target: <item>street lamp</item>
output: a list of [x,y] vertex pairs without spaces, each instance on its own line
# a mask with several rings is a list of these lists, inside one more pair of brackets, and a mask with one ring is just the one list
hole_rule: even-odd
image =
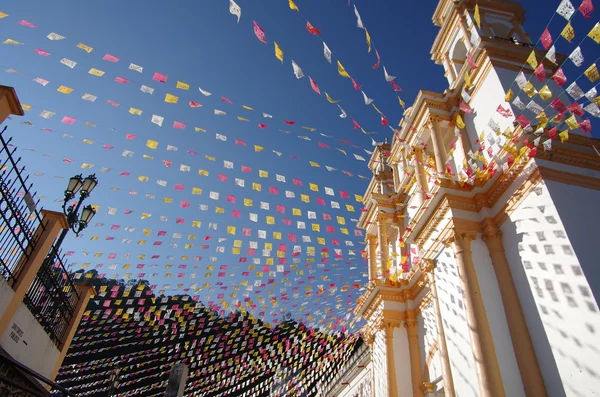
[[[96,213],[96,210],[90,205],[84,206],[79,216],[79,211],[85,199],[88,198],[99,182],[94,174],[90,175],[84,179],[81,174],[70,178],[67,188],[64,193],[64,200],[62,208],[67,220],[69,227],[62,232],[55,246],[57,251],[60,248],[61,244],[69,230],[72,230],[76,236],[87,227]],[[80,195],[79,200],[75,203],[69,205],[69,201],[75,197],[78,192]]]

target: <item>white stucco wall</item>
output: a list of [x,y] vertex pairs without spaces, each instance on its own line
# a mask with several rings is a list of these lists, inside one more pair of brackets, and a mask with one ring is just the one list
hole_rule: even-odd
[[372,396],[370,389],[371,385],[372,373],[372,363],[370,363],[361,369],[359,373],[354,376],[347,386],[341,392],[335,396],[342,397],[367,397]]
[[462,397],[478,397],[478,385],[469,335],[469,331],[466,319],[462,291],[453,252],[450,248],[445,248],[437,258],[437,264],[435,275],[447,346],[456,395]]
[[477,236],[479,237],[471,242],[471,250],[486,312],[488,322],[490,326],[496,354],[501,373],[506,395],[513,397],[525,397],[525,393],[512,342],[507,322],[503,303],[490,255],[485,242],[481,240],[481,236]]
[[6,281],[3,277],[0,277],[0,316],[3,314],[6,307],[12,298],[14,294],[14,291]]
[[433,351],[434,353],[427,371],[428,377],[423,376],[423,382],[432,381],[442,375],[439,359],[439,354],[437,354],[438,332],[433,301],[431,301],[423,308],[419,317],[418,316],[419,332],[419,342],[422,349],[420,350],[421,355],[422,372],[425,376],[428,358]]
[[412,395],[412,379],[410,361],[410,356],[407,332],[406,327],[401,326],[394,329],[394,360],[396,377],[398,392],[398,396]]
[[372,365],[374,365],[375,375],[375,396],[382,396],[387,395],[387,376],[385,348],[385,339],[382,331],[378,331],[375,335],[375,339],[373,345],[373,358]]
[[46,377],[50,377],[52,372],[59,357],[60,352],[47,335],[41,326],[25,305],[21,303],[14,316],[10,326],[0,340],[0,344],[12,357],[26,366]]
[[[600,361],[600,312],[592,294],[590,280],[597,282],[597,269],[591,269],[589,280],[582,269],[581,261],[588,267],[596,266],[597,260],[594,248],[598,245],[597,232],[597,219],[598,192],[553,182],[540,183],[501,227],[507,256],[547,389],[550,396],[600,396],[600,371],[597,366]],[[577,245],[572,243],[577,239],[582,239]],[[578,253],[576,247],[582,248]]]

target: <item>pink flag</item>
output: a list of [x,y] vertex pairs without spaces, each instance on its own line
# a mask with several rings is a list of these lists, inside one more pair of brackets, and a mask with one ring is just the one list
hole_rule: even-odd
[[355,80],[352,77],[350,78],[352,83],[355,90],[360,91],[362,87],[362,85],[358,85]]
[[35,52],[39,55],[44,56],[49,56],[50,54],[49,52],[38,48],[39,49],[35,49],[34,52]]
[[190,206],[190,202],[188,201],[182,200],[180,203],[180,208],[189,208]]
[[115,107],[119,107],[120,105],[119,103],[111,100],[107,100],[107,104],[109,104]]
[[548,27],[546,27],[546,28],[540,37],[540,40],[545,49],[547,50],[551,47],[552,43],[552,38],[550,33],[548,29]]
[[258,126],[263,129],[264,129],[268,128],[268,125],[260,123],[258,123]]
[[567,81],[567,78],[562,69],[563,68],[559,68],[554,74],[553,77],[552,77],[559,86],[563,86]]
[[318,141],[318,146],[322,148],[328,148],[330,147],[326,144],[319,142]]
[[176,218],[176,224],[183,224],[185,223],[185,219],[181,218]]
[[63,162],[70,163],[71,163],[73,162],[74,161],[68,158],[63,158]]
[[267,43],[265,34],[264,30],[260,27],[256,21],[253,21],[254,28],[254,32],[259,41],[260,41],[266,44]]
[[221,101],[229,104],[232,104],[232,101],[229,99],[225,97],[221,97]]
[[128,140],[132,140],[136,138],[137,136],[133,134],[129,133],[126,134],[126,139]]
[[223,174],[218,174],[218,180],[222,182],[226,182],[227,180],[227,176]]
[[570,112],[578,116],[584,116],[584,111],[581,107],[579,103],[575,102],[572,102],[567,108]]
[[470,68],[472,69],[476,69],[477,67],[477,66],[472,57],[472,54],[469,52],[467,55],[467,62]]
[[289,125],[294,125],[295,123],[295,121],[284,120],[284,124],[285,123]]
[[116,77],[115,80],[115,82],[122,84],[126,84],[129,83],[129,80],[121,77]]
[[579,123],[579,127],[583,132],[590,133],[592,129],[590,120],[589,119],[585,119]]
[[269,193],[276,195],[278,195],[278,188],[274,187],[269,187]]
[[473,111],[471,107],[467,104],[461,101],[461,102],[459,105],[459,109],[466,113],[467,114],[472,114]]
[[317,204],[324,205],[325,205],[325,200],[321,198],[317,198],[316,200]]
[[310,76],[309,77],[310,84],[312,88],[317,94],[321,95],[321,93],[318,86]]
[[534,71],[534,74],[539,82],[541,82],[544,80],[545,76],[545,68],[543,62],[540,62]]
[[594,10],[594,6],[593,5],[592,0],[583,0],[579,8],[579,10],[584,17],[589,19]]
[[401,87],[400,87],[393,81],[390,82],[390,83],[392,86],[394,90],[394,91],[399,92],[399,91],[403,91]]
[[69,116],[64,116],[62,119],[62,123],[68,124],[71,125],[75,123],[76,119]]
[[227,195],[226,200],[227,202],[235,204],[236,202],[236,196],[232,195]]
[[[129,172],[125,171],[121,171],[120,173],[119,171],[119,176],[129,176],[130,174]],[[126,214],[128,213],[126,212],[125,212]]]
[[168,168],[172,166],[172,161],[167,160],[163,160],[163,162],[165,166],[166,167]]
[[103,149],[113,149],[114,147],[114,146],[106,144],[104,144],[103,147]]
[[190,101],[189,104],[190,107],[193,108],[198,108],[203,106],[202,104],[192,101]]
[[240,218],[241,216],[241,211],[237,210],[232,210],[232,216],[235,218]]
[[375,53],[377,58],[377,63],[372,66],[372,70],[373,69],[375,70],[379,68],[380,64],[380,57],[378,53],[377,49],[375,49]]
[[513,115],[510,109],[505,109],[501,106],[500,104],[496,110],[499,114],[506,118],[513,116]]
[[174,121],[173,126],[173,128],[180,129],[185,129],[185,124],[181,122],[177,121]]
[[104,55],[103,60],[104,60],[115,63],[119,61],[119,58],[116,57],[107,53],[107,54]]
[[193,151],[189,149],[188,149],[185,151],[189,154],[196,156],[197,154],[197,152],[195,151]]
[[359,129],[361,128],[359,124],[356,120],[351,117],[354,127],[354,129]]
[[348,193],[344,191],[340,191],[340,197],[343,198],[349,198],[349,194]]
[[299,186],[303,186],[303,185],[302,181],[297,179],[293,178],[293,180],[292,180],[294,185]]
[[37,28],[37,25],[34,24],[25,20],[22,20],[18,22],[18,24],[31,28]]
[[285,206],[281,205],[277,205],[276,208],[276,212],[283,214],[285,214]]
[[522,114],[520,114],[516,119],[516,121],[522,126],[520,127],[526,128],[531,123],[529,119],[525,116]]
[[316,29],[311,23],[307,21],[306,26],[307,30],[312,34],[314,35],[318,35],[321,33],[320,30]]
[[252,172],[252,168],[248,166],[242,165],[242,169],[241,167],[242,172],[243,172],[247,173]]
[[153,80],[163,83],[166,83],[167,81],[168,76],[165,75],[157,72],[155,72],[153,76]]
[[236,139],[235,142],[235,144],[243,146],[246,146],[246,143],[244,141]]
[[175,184],[174,189],[179,191],[183,191],[184,189],[184,185],[180,184]]

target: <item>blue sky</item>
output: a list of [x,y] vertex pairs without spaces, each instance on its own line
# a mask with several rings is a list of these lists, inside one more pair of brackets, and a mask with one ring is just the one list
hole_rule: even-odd
[[[0,40],[9,38],[22,42],[22,46],[0,45],[0,65],[20,73],[2,73],[2,84],[14,86],[22,102],[34,107],[25,117],[33,126],[10,122],[9,132],[22,152],[29,173],[44,173],[33,180],[46,208],[59,210],[59,199],[70,175],[95,172],[101,183],[88,201],[101,207],[93,223],[77,240],[71,235],[62,247],[75,252],[70,259],[75,270],[85,263],[108,276],[141,273],[160,291],[171,294],[209,282],[212,288],[185,291],[205,302],[243,300],[244,287],[234,290],[244,279],[276,282],[248,293],[267,319],[281,310],[303,315],[309,311],[321,326],[345,316],[360,292],[351,285],[365,283],[366,266],[360,258],[362,236],[355,236],[352,218],[359,218],[361,205],[354,200],[354,194],[362,195],[370,180],[357,177],[370,175],[366,162],[354,159],[353,152],[368,160],[372,137],[354,129],[350,118],[341,119],[339,107],[326,101],[324,92],[339,101],[344,110],[378,141],[391,133],[347,78],[339,77],[335,63],[338,59],[394,127],[403,115],[395,91],[384,79],[382,67],[374,71],[375,52],[367,53],[364,31],[356,27],[356,16],[345,0],[297,0],[301,15],[289,9],[287,0],[263,2],[238,0],[243,14],[238,24],[226,0],[165,2],[117,1],[87,2],[22,0],[1,5],[0,10],[10,15],[0,20]],[[356,1],[364,24],[389,74],[399,77],[394,81],[403,89],[400,96],[409,106],[419,89],[443,91],[446,86],[442,68],[431,61],[429,51],[438,29],[430,21],[437,1]],[[533,39],[538,37],[559,1],[524,1],[529,16],[525,27]],[[274,242],[273,257],[278,244],[287,244],[286,274],[255,276],[265,263],[261,250],[265,241]],[[286,235],[295,233],[302,248],[298,269],[290,270],[292,246]],[[262,311],[258,297],[280,296],[286,292],[291,300]],[[245,254],[250,241],[258,241],[261,264],[249,271],[252,256]],[[305,268],[306,246],[314,246],[318,252],[312,268]],[[267,45],[260,42],[253,33],[252,21],[256,20],[266,33]],[[319,269],[321,248],[329,248],[331,260]],[[273,39],[285,52],[283,64],[274,57]],[[324,59],[322,38],[333,52],[333,65]],[[292,58],[302,69],[306,77],[297,80],[292,71]],[[235,239],[243,240],[242,255],[230,254]],[[305,18],[322,33],[318,38],[307,32]],[[155,71],[169,76],[165,85],[151,79]],[[178,105],[163,102],[166,93],[180,96]],[[308,75],[316,81],[323,95],[317,95],[309,86]],[[153,114],[165,116],[162,128],[149,121]],[[60,84],[75,89],[69,96],[56,92]],[[45,109],[57,113],[49,120],[37,116]],[[45,37],[52,31],[66,37],[54,42]],[[79,62],[73,69],[59,63],[62,58]],[[152,96],[139,91],[142,83],[155,89]],[[92,67],[106,72],[101,78],[87,74]],[[178,80],[190,85],[189,92],[174,88]],[[98,96],[94,103],[80,99],[85,92]],[[46,87],[31,81],[36,76],[51,81]],[[333,260],[333,249],[343,249],[343,260]],[[94,48],[91,54],[75,47],[80,42]],[[130,62],[144,67],[142,74],[128,69]],[[73,126],[61,123],[63,116],[77,118]],[[156,150],[145,147],[148,138],[159,142]],[[107,53],[120,58],[115,64],[102,59]],[[251,190],[252,181],[262,183],[262,193]],[[307,230],[296,230],[296,220],[306,221]],[[172,128],[173,120],[187,124],[184,130]],[[130,106],[143,111],[141,116],[128,114]],[[300,202],[300,194],[310,194],[310,204]],[[258,223],[248,221],[250,211],[259,215]],[[270,211],[260,210],[259,201],[269,202]],[[265,223],[267,214],[276,218],[274,227]],[[244,178],[246,187],[235,186],[234,178]],[[191,195],[192,186],[204,189],[202,195]],[[284,190],[294,191],[296,199],[285,199]],[[19,20],[31,21],[37,28],[18,25]],[[209,198],[210,190],[221,194],[218,202]],[[257,238],[258,229],[267,231],[267,240]],[[227,225],[236,225],[236,235],[227,234]],[[199,93],[198,86],[214,94],[208,98]],[[311,222],[320,224],[321,232],[311,232]],[[107,215],[108,207],[118,208],[118,216]],[[226,277],[216,276],[222,266],[227,264]],[[203,104],[202,108],[189,108],[188,100]],[[272,237],[273,230],[283,233],[281,242]],[[251,208],[243,206],[244,197],[254,200]],[[132,158],[122,157],[123,149],[135,152]],[[182,199],[191,202],[191,208],[179,208]],[[242,236],[242,228],[252,228],[251,237]],[[233,170],[224,168],[223,160],[234,162]],[[319,192],[309,191],[309,181],[319,186]],[[236,195],[236,204],[226,202],[226,195]],[[318,220],[307,219],[307,211],[315,211]],[[198,168],[210,171],[208,177],[198,176]],[[259,178],[258,169],[268,171],[269,178]],[[275,211],[277,205],[285,205],[285,216]],[[227,112],[227,116],[214,116],[214,108]],[[227,136],[227,143],[215,139],[215,133]],[[115,82],[116,76],[130,80],[126,85]],[[241,165],[252,167],[252,173],[241,173]],[[292,216],[293,207],[302,210],[302,217]],[[312,296],[306,297],[305,285],[313,286]],[[36,48],[50,52],[49,57],[36,54]],[[326,237],[327,245],[318,245],[317,236]],[[264,152],[253,152],[253,144],[265,147]],[[191,228],[192,220],[202,221],[201,228]],[[325,195],[324,187],[333,188],[335,196]],[[181,164],[190,166],[191,172],[179,172]],[[232,210],[240,210],[241,219],[231,217]],[[311,236],[312,243],[302,243],[302,235]],[[226,214],[215,214],[215,206],[223,207]],[[120,103],[118,109],[106,103],[108,99]],[[248,146],[234,145],[234,139],[244,140]],[[227,182],[217,181],[217,174],[227,175]],[[279,188],[278,196],[269,193],[270,186]],[[341,204],[341,209],[331,208],[331,199]],[[275,174],[284,175],[286,183],[276,181]],[[335,227],[335,233],[325,232],[326,224]],[[165,188],[157,185],[157,179],[169,182]],[[326,199],[325,207],[316,203],[317,197]],[[319,284],[327,291],[315,297]],[[151,218],[141,220],[141,213],[153,213]],[[346,226],[338,224],[336,216],[344,217]],[[178,151],[166,151],[167,144],[178,147]],[[292,178],[302,180],[303,186],[293,185]],[[173,198],[173,204],[162,203],[163,197]],[[292,227],[282,223],[283,217],[292,220]],[[348,227],[349,235],[340,234],[340,227]],[[199,204],[208,204],[208,211],[199,211]],[[174,190],[175,183],[184,185],[184,191]],[[347,212],[345,204],[353,205],[356,212]],[[217,231],[208,228],[210,222],[218,223]],[[91,169],[80,169],[83,163],[94,164]],[[225,246],[225,253],[215,252],[216,246]],[[350,198],[340,198],[340,190],[349,193]],[[337,140],[350,140],[358,149]],[[160,214],[170,217],[166,223],[159,220]],[[163,160],[173,161],[170,169],[164,166]],[[95,128],[84,125],[85,120],[97,124]],[[138,176],[148,176],[148,182],[139,182]],[[176,224],[177,217],[185,218],[185,224]],[[173,239],[173,233],[182,233],[182,239]],[[198,249],[202,243],[210,245],[208,250]],[[239,263],[239,257],[248,257],[248,263]],[[223,103],[221,97],[229,98],[234,104]],[[294,126],[286,125],[283,120],[296,121]],[[262,112],[273,115],[272,119],[262,117]],[[187,243],[195,245],[190,250],[182,247]],[[198,254],[204,258],[197,263],[193,260]],[[118,176],[121,171],[130,172],[130,176]],[[197,241],[186,239],[195,232]],[[205,155],[214,156],[216,161],[206,160]],[[338,170],[327,172],[326,164]],[[194,132],[195,126],[208,132]],[[322,167],[310,167],[309,160]],[[269,124],[264,130],[257,123]],[[123,216],[123,210],[135,211]]]

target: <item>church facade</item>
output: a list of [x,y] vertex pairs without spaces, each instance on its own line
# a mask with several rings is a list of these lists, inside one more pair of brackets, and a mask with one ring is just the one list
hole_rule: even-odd
[[[600,268],[595,248],[600,221],[600,159],[593,146],[600,147],[599,141],[572,130],[568,139],[557,139],[541,148],[520,145],[533,126],[519,126],[505,95],[521,71],[531,76],[534,70],[524,66],[533,51],[543,61],[545,53],[525,44],[530,41],[522,26],[526,13],[519,3],[503,0],[440,0],[432,19],[440,29],[431,51],[433,60],[443,66],[449,87],[442,93],[421,90],[390,142],[378,143],[369,164],[373,176],[365,195],[365,208],[358,225],[366,230],[364,257],[368,259],[369,283],[354,312],[366,321],[361,333],[369,350],[352,359],[324,391],[326,396],[416,396],[456,397],[485,396],[600,396],[600,314],[597,301],[600,291]],[[555,93],[562,89],[549,80],[558,66],[544,59],[544,71],[548,85]],[[533,128],[543,132],[551,127],[541,121]]]

